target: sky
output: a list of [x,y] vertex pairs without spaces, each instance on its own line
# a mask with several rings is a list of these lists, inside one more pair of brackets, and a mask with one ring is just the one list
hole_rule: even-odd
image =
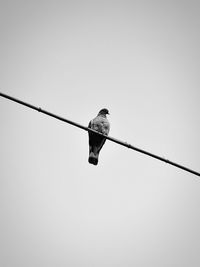
[[[200,74],[200,2],[195,0],[153,1],[142,0],[138,1],[58,0],[0,0],[0,91],[86,126],[97,114],[101,108],[108,108],[110,113],[108,118],[111,125],[110,136],[178,163],[200,172],[200,104]],[[200,267],[200,180],[197,176],[119,145],[107,140],[100,154],[98,167],[88,163],[88,135],[85,131],[0,97],[0,120],[1,128],[0,149],[0,265],[6,267],[113,267],[131,266],[146,267]]]

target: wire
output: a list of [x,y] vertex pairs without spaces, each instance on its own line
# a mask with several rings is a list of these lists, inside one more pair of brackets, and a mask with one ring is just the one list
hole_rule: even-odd
[[45,114],[54,118],[62,121],[66,123],[70,124],[74,126],[82,129],[88,132],[92,132],[99,135],[104,137],[109,140],[118,144],[126,147],[144,154],[166,163],[174,166],[183,170],[191,173],[195,175],[200,176],[200,173],[184,166],[159,156],[144,150],[131,145],[126,142],[121,141],[112,137],[104,135],[101,133],[77,123],[57,115],[45,110],[40,107],[37,107],[31,104],[25,102],[21,100],[15,98],[6,94],[0,92],[0,96],[1,96],[12,101],[16,102],[29,108],[33,109],[37,111]]

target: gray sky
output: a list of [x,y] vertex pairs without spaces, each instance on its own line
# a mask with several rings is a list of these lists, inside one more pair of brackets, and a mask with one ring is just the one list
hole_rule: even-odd
[[[199,117],[200,81],[199,77],[200,61],[200,2],[195,0],[177,1],[84,1],[28,1],[0,0],[0,85],[1,91],[67,118],[87,126],[90,119],[94,118],[100,109],[105,107],[109,109],[111,126],[110,135],[198,171],[200,171],[200,124]],[[156,160],[108,141],[101,152],[98,167],[88,164],[88,137],[86,132],[9,101],[1,97],[0,102],[0,121],[1,125],[0,152],[0,265],[4,267],[89,267],[115,266],[162,267],[200,267],[200,208],[200,180],[195,176]]]

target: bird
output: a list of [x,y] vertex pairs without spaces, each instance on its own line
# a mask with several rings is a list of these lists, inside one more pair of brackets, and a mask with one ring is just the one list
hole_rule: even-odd
[[[88,161],[90,164],[97,165],[100,151],[102,148],[106,140],[106,138],[92,132],[88,132],[89,138],[89,156]],[[108,135],[110,130],[110,124],[106,116],[108,114],[109,116],[109,112],[108,109],[104,108],[102,109],[101,109],[95,118],[90,121],[88,127],[105,135]]]

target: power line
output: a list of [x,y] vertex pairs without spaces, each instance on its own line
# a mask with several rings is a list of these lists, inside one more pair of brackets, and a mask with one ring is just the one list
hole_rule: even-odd
[[70,124],[74,126],[82,129],[89,132],[92,132],[104,137],[109,140],[118,144],[126,147],[144,154],[174,166],[183,170],[194,174],[195,175],[200,176],[200,173],[184,166],[176,163],[164,158],[144,150],[131,145],[126,142],[121,141],[112,137],[104,135],[94,130],[77,123],[57,115],[45,110],[40,107],[37,107],[31,104],[25,102],[21,100],[15,98],[6,94],[0,92],[0,96],[1,96],[12,101],[16,102],[29,108],[33,109],[37,111],[45,114],[54,118],[62,121],[66,123]]

